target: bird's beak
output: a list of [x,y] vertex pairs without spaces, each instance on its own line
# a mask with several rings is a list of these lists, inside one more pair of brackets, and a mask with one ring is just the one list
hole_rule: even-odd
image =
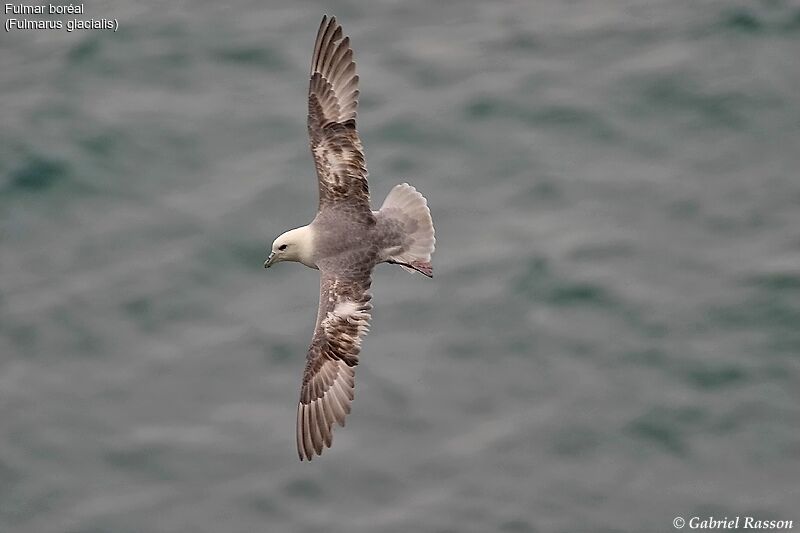
[[268,268],[274,263],[276,255],[275,252],[271,252],[264,264],[264,268]]

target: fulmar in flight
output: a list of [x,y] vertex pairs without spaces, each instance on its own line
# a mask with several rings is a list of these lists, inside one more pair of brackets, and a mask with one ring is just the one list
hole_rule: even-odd
[[320,271],[320,296],[318,314],[303,376],[296,421],[297,447],[300,459],[310,460],[331,445],[334,421],[343,426],[354,396],[354,369],[358,362],[362,339],[367,332],[372,307],[370,290],[372,269],[379,263],[390,263],[432,277],[431,255],[435,244],[434,229],[426,199],[413,187],[405,183],[393,187],[378,212],[371,209],[363,149],[356,127],[358,79],[349,37],[343,37],[341,27],[334,18],[324,16],[318,31],[311,63],[307,124],[319,187],[318,212],[311,224],[285,232],[274,241],[265,267],[284,261],[295,261]]

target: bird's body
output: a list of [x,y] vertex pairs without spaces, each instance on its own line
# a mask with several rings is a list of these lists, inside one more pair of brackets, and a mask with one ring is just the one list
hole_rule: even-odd
[[319,210],[311,224],[285,232],[274,241],[266,267],[281,261],[295,261],[320,271],[320,301],[315,329],[308,352],[297,415],[297,445],[300,458],[310,460],[331,445],[333,422],[343,425],[354,396],[354,368],[358,363],[361,341],[367,331],[372,307],[370,291],[372,269],[381,262],[397,264],[432,278],[431,256],[435,243],[434,230],[426,199],[410,185],[402,184],[394,187],[378,211],[371,209],[363,149],[356,128],[358,82],[348,37],[342,38],[341,28],[334,18],[323,17],[316,39],[310,74],[308,128],[319,185]]

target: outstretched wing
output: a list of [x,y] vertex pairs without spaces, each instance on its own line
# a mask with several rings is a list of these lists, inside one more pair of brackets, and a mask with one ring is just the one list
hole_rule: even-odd
[[371,283],[369,270],[354,276],[345,277],[321,270],[319,311],[315,331],[308,351],[297,414],[297,447],[300,458],[309,460],[322,453],[323,446],[331,447],[334,421],[345,426],[345,416],[349,413],[354,395],[354,368],[358,363],[361,341],[368,330],[371,309],[369,288]]
[[312,60],[308,101],[308,127],[311,149],[315,162],[318,179],[320,208],[326,205],[347,201],[370,212],[367,174],[362,145],[356,129],[356,119],[359,91],[355,65],[349,37],[342,38],[342,29],[333,17],[324,16],[318,31]]

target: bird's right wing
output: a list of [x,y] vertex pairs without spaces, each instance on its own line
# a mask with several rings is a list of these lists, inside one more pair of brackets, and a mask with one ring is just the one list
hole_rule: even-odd
[[355,375],[354,368],[358,363],[361,341],[368,330],[371,308],[371,274],[370,270],[355,275],[341,276],[323,270],[321,271],[319,311],[315,331],[308,351],[297,414],[297,446],[300,459],[311,460],[314,456],[322,454],[323,446],[331,447],[334,421],[343,426],[354,396]]
[[357,75],[349,37],[342,38],[342,29],[335,19],[325,16],[322,20],[316,39],[311,68],[308,101],[308,127],[311,149],[315,162],[318,179],[320,208],[335,203],[348,202],[370,213],[367,174],[363,149],[356,127],[356,118],[359,92]]

